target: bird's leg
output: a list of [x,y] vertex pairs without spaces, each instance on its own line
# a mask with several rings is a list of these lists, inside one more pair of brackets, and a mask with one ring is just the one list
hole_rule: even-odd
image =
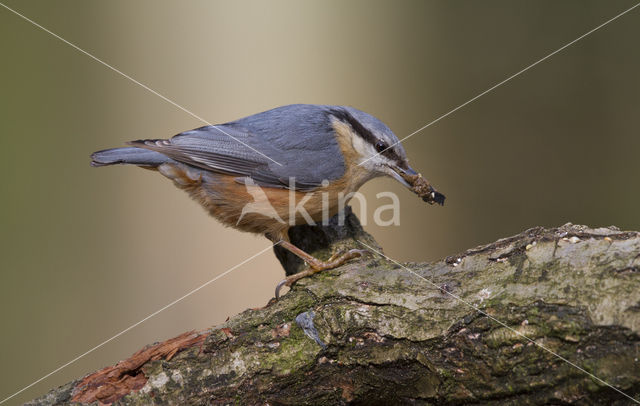
[[354,249],[344,252],[339,252],[331,256],[330,260],[322,261],[312,256],[291,243],[282,239],[278,244],[294,254],[306,262],[310,268],[306,270],[290,276],[283,280],[276,286],[275,295],[276,299],[278,299],[280,289],[284,286],[291,287],[294,283],[303,278],[314,274],[321,271],[335,268],[343,264],[349,260],[355,258],[362,256],[369,251],[364,250]]

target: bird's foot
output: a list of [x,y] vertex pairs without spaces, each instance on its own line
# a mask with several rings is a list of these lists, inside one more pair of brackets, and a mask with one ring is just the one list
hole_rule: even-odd
[[307,277],[324,270],[334,269],[354,258],[362,257],[370,252],[366,250],[357,249],[353,249],[345,252],[340,251],[331,256],[327,261],[322,261],[312,257],[305,261],[309,264],[309,268],[301,272],[291,275],[277,284],[275,291],[276,300],[279,299],[280,291],[283,286],[291,287],[294,283],[303,278]]

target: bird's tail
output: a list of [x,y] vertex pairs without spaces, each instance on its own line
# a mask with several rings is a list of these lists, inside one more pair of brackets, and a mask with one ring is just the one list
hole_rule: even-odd
[[119,164],[129,164],[154,168],[166,162],[170,161],[170,158],[158,152],[134,147],[124,147],[120,148],[108,149],[95,152],[91,155],[91,166],[97,166],[95,167]]

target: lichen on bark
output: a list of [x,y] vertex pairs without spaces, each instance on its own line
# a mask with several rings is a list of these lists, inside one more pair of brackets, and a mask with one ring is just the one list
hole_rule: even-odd
[[[323,404],[481,404],[533,405],[554,404],[629,404],[633,401],[588,374],[592,374],[632,397],[640,400],[640,233],[607,228],[594,229],[570,224],[554,229],[537,228],[436,262],[401,266],[377,254],[302,280],[279,301],[271,301],[264,308],[246,311],[207,332],[200,344],[183,348],[169,360],[163,358],[146,361],[137,372],[144,374],[147,383],[115,401],[119,404],[268,404],[272,405]],[[304,248],[322,257],[339,248],[363,247],[356,241],[363,238],[368,245],[376,244],[350,213],[346,228],[313,229],[311,238],[304,230],[294,231],[294,239],[309,237]],[[77,380],[29,404],[68,404],[82,389]]]

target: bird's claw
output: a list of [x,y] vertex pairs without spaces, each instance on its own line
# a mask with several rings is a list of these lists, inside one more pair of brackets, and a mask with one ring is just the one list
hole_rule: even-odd
[[331,256],[327,261],[328,262],[332,262],[346,253],[346,250],[342,249],[340,249]]
[[330,259],[325,262],[320,262],[314,265],[311,265],[311,269],[292,275],[284,279],[277,284],[275,290],[275,297],[277,301],[280,296],[280,290],[285,286],[290,287],[298,280],[323,270],[335,268],[341,265],[351,259],[368,255],[372,255],[370,251],[362,249],[352,249],[348,251],[341,250],[332,255]]
[[290,286],[288,283],[288,279],[283,279],[283,280],[279,282],[276,286],[275,291],[275,299],[278,300],[279,300],[280,295],[280,291],[283,286]]
[[369,250],[363,249],[353,249],[347,252],[348,255],[353,255],[353,258],[358,257],[372,256],[372,254]]
[[341,258],[350,259],[358,257],[363,257],[367,255],[371,255],[370,251],[363,249],[356,249],[346,250],[342,249],[335,253],[329,258],[327,262],[331,263]]

